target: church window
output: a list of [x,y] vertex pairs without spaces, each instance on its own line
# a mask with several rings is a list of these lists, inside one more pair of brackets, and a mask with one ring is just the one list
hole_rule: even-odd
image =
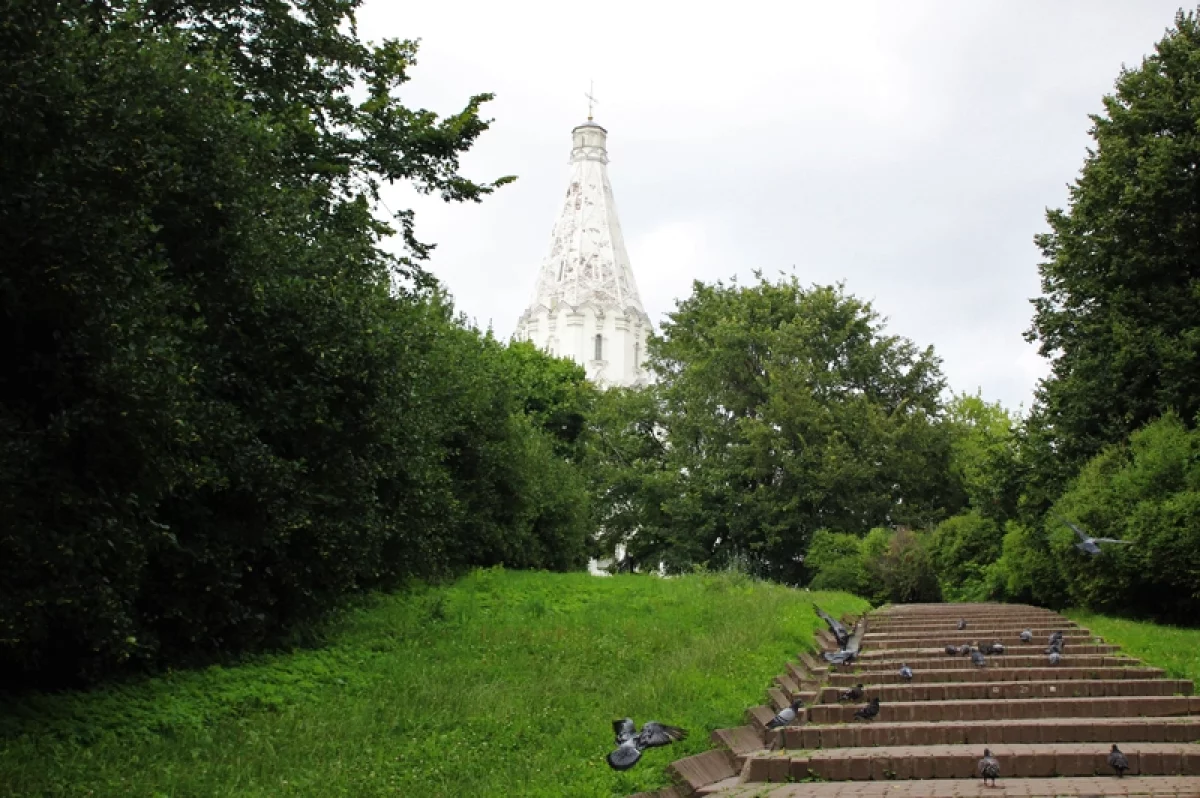
[[603,340],[601,334],[596,334],[594,344],[594,360],[602,360],[602,353]]

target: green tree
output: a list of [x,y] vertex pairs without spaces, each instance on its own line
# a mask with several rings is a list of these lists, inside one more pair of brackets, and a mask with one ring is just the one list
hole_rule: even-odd
[[1084,461],[1171,408],[1190,421],[1200,409],[1200,223],[1196,199],[1200,194],[1200,140],[1195,133],[1195,108],[1200,101],[1197,61],[1200,57],[1200,21],[1195,13],[1178,13],[1173,27],[1136,69],[1122,69],[1113,93],[1103,98],[1104,112],[1091,116],[1094,144],[1070,193],[1069,209],[1048,211],[1049,232],[1036,237],[1045,259],[1041,265],[1042,295],[1034,301],[1035,317],[1028,335],[1052,361],[1052,373],[1038,389],[1035,425],[1045,436],[1036,474],[1038,502],[1043,509]]
[[771,284],[760,278],[753,286],[695,283],[692,295],[680,302],[650,346],[651,362],[658,375],[662,439],[661,525],[648,554],[684,567],[690,562],[721,562],[730,557],[750,557],[762,562],[765,574],[792,583],[804,578],[803,558],[816,529],[856,530],[889,523],[929,524],[960,503],[949,476],[950,437],[939,421],[942,380],[935,355],[886,332],[872,308],[835,287],[802,288],[793,280]]

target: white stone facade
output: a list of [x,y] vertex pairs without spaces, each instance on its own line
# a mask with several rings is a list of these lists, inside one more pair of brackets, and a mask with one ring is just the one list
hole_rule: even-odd
[[564,204],[552,235],[551,250],[542,265],[531,304],[520,317],[514,338],[528,341],[557,356],[569,357],[585,367],[589,379],[601,387],[642,385],[649,380],[643,366],[651,323],[641,303],[620,228],[607,171],[606,129],[590,121],[572,130],[571,177]]

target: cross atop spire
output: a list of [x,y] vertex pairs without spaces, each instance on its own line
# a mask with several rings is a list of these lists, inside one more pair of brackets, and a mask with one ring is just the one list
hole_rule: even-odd
[[593,121],[593,105],[599,101],[594,96],[594,81],[590,81],[589,93],[584,93],[589,102],[588,113],[588,121]]

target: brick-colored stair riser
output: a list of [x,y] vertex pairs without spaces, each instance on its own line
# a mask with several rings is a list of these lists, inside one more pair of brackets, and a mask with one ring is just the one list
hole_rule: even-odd
[[[1075,622],[1053,614],[1047,615],[996,615],[984,617],[968,618],[968,629],[977,629],[987,625],[996,625],[1015,626],[1021,629],[1047,629],[1046,633],[1060,629],[1064,631],[1077,626]],[[933,620],[885,621],[872,616],[868,620],[868,633],[885,632],[893,632],[899,630],[957,630],[957,618],[949,618]]]
[[876,722],[833,726],[812,724],[786,727],[783,731],[781,742],[783,748],[792,750],[909,745],[915,746],[968,744],[973,745],[1026,744],[1157,742],[1186,743],[1200,741],[1200,715],[1169,718],[1099,718],[1019,720],[1003,720],[987,722],[893,723]]
[[872,626],[864,636],[864,644],[885,639],[894,638],[915,637],[933,639],[947,634],[966,635],[976,635],[981,639],[998,634],[1003,635],[1018,636],[1025,630],[1031,631],[1034,642],[1047,641],[1052,632],[1061,631],[1066,638],[1079,637],[1086,637],[1092,634],[1091,629],[1083,627],[1047,626],[1042,627],[1013,624],[1006,622],[998,622],[987,626],[971,627],[965,630],[959,630],[952,626],[946,626],[931,628],[913,628],[881,630]]
[[[1037,698],[1157,696],[1191,695],[1193,683],[1183,680],[1153,679],[1036,681],[1000,682],[962,682],[942,684],[924,684],[876,685],[866,691],[866,699],[879,697],[883,703],[946,701],[1028,699]],[[840,688],[826,686],[820,693],[820,703],[836,703]]]
[[[1015,668],[1005,667],[929,669],[914,668],[912,683],[1039,681],[1139,679],[1156,679],[1165,677],[1163,669],[1144,667],[1072,667],[1061,665],[1055,666]],[[828,684],[841,690],[861,682],[867,685],[878,684],[904,684],[896,667],[886,671],[861,671],[857,673],[838,673],[830,676]]]
[[[875,652],[902,649],[943,648],[947,645],[963,646],[978,643],[982,646],[989,643],[999,642],[1009,649],[1025,647],[1043,651],[1048,646],[1048,641],[1036,641],[1024,645],[1017,634],[1006,636],[987,636],[973,635],[961,632],[948,633],[936,638],[890,638],[863,643],[863,652],[871,651]],[[1064,648],[1068,651],[1073,649],[1096,645],[1093,638],[1089,636],[1064,636]]]
[[[1156,697],[1010,699],[1005,701],[941,701],[883,704],[878,719],[887,722],[987,721],[1005,719],[1031,719],[1073,717],[1151,717],[1189,715],[1189,698],[1180,696]],[[859,705],[818,704],[808,708],[808,722],[823,724],[865,722],[856,720],[854,714]],[[1191,712],[1200,713],[1200,703]]]
[[[950,656],[946,654],[943,647],[934,648],[923,647],[917,648],[890,650],[864,650],[854,663],[860,666],[915,660],[943,660],[948,663],[965,663],[968,668],[971,664],[968,656]],[[1119,652],[1119,647],[1111,644],[1086,644],[1072,645],[1068,644],[1063,650],[1063,657],[1116,656]],[[1018,648],[1010,645],[1004,655],[987,655],[987,660],[1010,660],[1015,657],[1038,658],[1044,663],[1046,658],[1045,646],[1025,646]]]
[[[787,774],[795,773],[797,763],[811,775],[837,781],[851,781],[970,778],[975,775],[981,752],[976,746],[930,746],[921,748],[907,747],[864,749],[833,749],[814,752],[804,756],[791,756]],[[991,751],[999,762],[1002,776],[1046,778],[1113,774],[1106,761],[1108,752],[1103,744],[1064,744],[1056,746],[999,744]],[[1123,747],[1130,764],[1129,775],[1200,775],[1200,746],[1187,744],[1143,743]],[[770,777],[772,769],[782,770],[775,762],[784,757],[775,755],[758,757],[765,766],[752,766],[743,770],[751,781],[756,774]]]
[[[1118,779],[1108,776],[1050,778],[1044,779],[1002,777],[998,786],[986,785],[977,778],[930,780],[917,783],[907,782],[808,783],[767,785],[754,783],[729,788],[718,794],[725,798],[940,798],[993,798],[1006,795],[1028,798],[1098,798],[1102,796],[1168,796],[1172,798],[1200,798],[1200,785],[1195,777],[1169,776],[1134,776]],[[790,779],[801,779],[805,777],[799,770]]]
[[676,781],[682,782],[693,790],[735,775],[733,756],[726,750],[713,750],[678,760],[670,764],[668,770]]

